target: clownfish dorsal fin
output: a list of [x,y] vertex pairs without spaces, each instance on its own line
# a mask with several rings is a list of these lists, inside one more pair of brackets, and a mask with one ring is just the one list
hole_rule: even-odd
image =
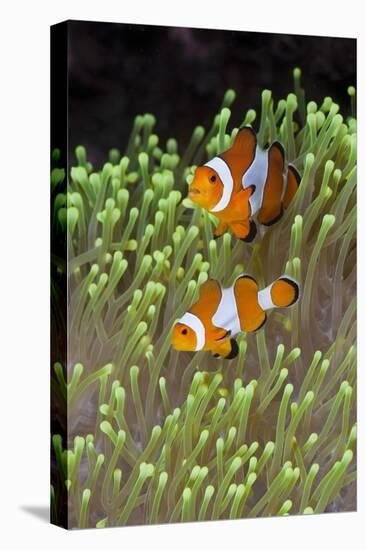
[[256,186],[253,184],[247,187],[243,188],[240,189],[240,196],[241,200],[245,198],[245,199],[249,200],[249,199],[254,193],[256,189]]
[[214,294],[219,290],[220,292],[220,286],[218,282],[214,279],[208,279],[207,281],[202,284],[199,290],[199,294],[200,300],[202,299],[204,300],[212,298],[212,294]]
[[219,284],[215,279],[209,279],[201,285],[199,292],[199,298],[197,302],[190,308],[190,312],[194,314],[199,315],[201,319],[205,319],[208,323],[216,311],[216,310],[221,299],[221,288]]
[[257,144],[257,140],[256,135],[253,129],[249,126],[245,126],[240,128],[239,128],[238,132],[231,147],[227,152],[233,155],[239,155],[242,157],[244,156],[250,158],[250,163],[254,157],[255,152]]
[[238,152],[243,152],[249,148],[253,153],[257,145],[257,140],[255,132],[251,126],[244,126],[240,127],[236,136],[233,143],[232,148]]
[[[239,179],[252,163],[255,157],[257,144],[257,139],[254,130],[249,126],[245,126],[240,128],[231,147],[226,151],[220,155],[230,166],[234,176]],[[239,186],[241,185],[239,181]]]
[[234,284],[234,291],[236,299],[236,302],[241,329],[246,332],[252,332],[259,329],[264,323],[266,319],[265,311],[262,309],[258,302],[258,285],[256,280],[252,277],[248,275],[243,275],[238,278]]

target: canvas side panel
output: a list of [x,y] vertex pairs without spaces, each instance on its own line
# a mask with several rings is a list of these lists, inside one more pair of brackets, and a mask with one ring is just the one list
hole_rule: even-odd
[[67,401],[66,387],[67,375],[66,371],[67,357],[67,245],[66,216],[66,192],[68,165],[67,145],[68,121],[68,23],[64,22],[51,27],[51,191],[50,195],[51,253],[50,279],[51,285],[51,424],[51,523],[68,528],[67,493],[65,482],[68,476],[64,450],[67,445]]

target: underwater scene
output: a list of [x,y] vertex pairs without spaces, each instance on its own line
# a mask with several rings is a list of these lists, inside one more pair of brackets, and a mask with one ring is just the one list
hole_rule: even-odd
[[[51,400],[51,522],[69,528],[91,528],[352,511],[356,509],[356,195],[357,134],[355,81],[347,75],[337,98],[337,87],[306,90],[306,68],[292,64],[296,57],[283,63],[280,88],[244,78],[254,105],[250,106],[242,91],[226,85],[215,108],[216,96],[196,122],[164,120],[160,136],[159,110],[147,113],[139,94],[132,100],[129,124],[115,116],[115,125],[124,127],[110,146],[105,128],[96,124],[91,142],[86,115],[73,134],[72,107],[68,124],[69,150],[62,151],[63,140],[53,140],[51,180]],[[195,29],[193,55],[209,66],[211,53],[198,50],[200,30]],[[160,98],[165,114],[179,101],[173,96]],[[142,54],[136,37],[136,53],[128,58],[134,65]],[[100,92],[109,99],[107,77]],[[82,89],[73,104],[82,109]],[[135,89],[127,87],[124,98],[132,97]]]

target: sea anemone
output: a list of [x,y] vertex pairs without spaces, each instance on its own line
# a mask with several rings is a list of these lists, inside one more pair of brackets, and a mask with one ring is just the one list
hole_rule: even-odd
[[[235,92],[229,89],[209,131],[197,126],[184,152],[173,137],[162,145],[154,131],[156,121],[152,114],[137,115],[124,155],[114,148],[101,170],[95,172],[82,145],[75,149],[77,162],[65,179],[57,150],[53,153],[52,188],[52,454],[51,521],[70,528],[95,527],[343,511],[355,509],[356,491],[356,349],[356,150],[355,89],[349,88],[353,115],[344,120],[336,103],[328,96],[321,105],[306,101],[300,82],[300,69],[294,69],[294,92],[275,102],[269,89],[262,92],[261,118],[256,126],[256,112],[251,108],[232,130],[228,130]],[[230,146],[242,122],[254,126],[262,147],[278,138],[284,146],[289,159],[302,175],[299,191],[281,221],[269,228],[261,228],[253,244],[243,243],[227,232],[219,241],[212,238],[217,220],[185,197],[197,165]],[[234,360],[216,359],[206,352],[178,352],[171,348],[172,325],[198,297],[199,288],[210,276],[228,285],[243,271],[255,277],[262,288],[284,273],[294,276],[301,284],[301,299],[295,307],[270,314],[266,325],[256,334],[238,335],[239,354]]]

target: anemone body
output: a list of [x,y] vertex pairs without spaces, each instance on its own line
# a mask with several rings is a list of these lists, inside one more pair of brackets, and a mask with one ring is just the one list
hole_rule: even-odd
[[[279,138],[302,177],[297,195],[281,221],[260,233],[252,244],[241,243],[228,233],[217,241],[212,238],[216,219],[185,198],[196,166],[230,146],[241,123],[255,124],[256,113],[251,109],[233,130],[228,131],[234,91],[228,91],[210,130],[195,127],[188,147],[180,152],[175,138],[162,145],[154,132],[155,118],[148,114],[136,117],[125,155],[114,149],[101,171],[94,171],[82,146],[76,149],[77,164],[71,168],[66,189],[62,190],[63,170],[53,171],[53,233],[66,244],[64,261],[54,258],[58,271],[67,277],[68,317],[64,324],[67,343],[67,360],[58,360],[58,349],[55,345],[52,381],[54,416],[67,429],[51,438],[56,471],[52,488],[52,519],[56,524],[67,500],[67,527],[96,527],[340,511],[355,509],[356,369],[355,349],[356,219],[356,123],[353,117],[344,120],[330,97],[320,105],[305,101],[299,82],[299,71],[295,70],[295,92],[275,103],[269,90],[262,92],[262,108],[257,127],[260,146]],[[231,361],[215,359],[205,352],[183,353],[171,349],[171,326],[197,298],[199,289],[210,275],[227,286],[243,271],[255,277],[261,288],[284,273],[295,277],[303,287],[300,303],[287,312],[272,312],[264,328],[255,335],[239,335],[239,356]],[[53,331],[63,324],[54,307]],[[63,290],[54,284],[54,304]]]

